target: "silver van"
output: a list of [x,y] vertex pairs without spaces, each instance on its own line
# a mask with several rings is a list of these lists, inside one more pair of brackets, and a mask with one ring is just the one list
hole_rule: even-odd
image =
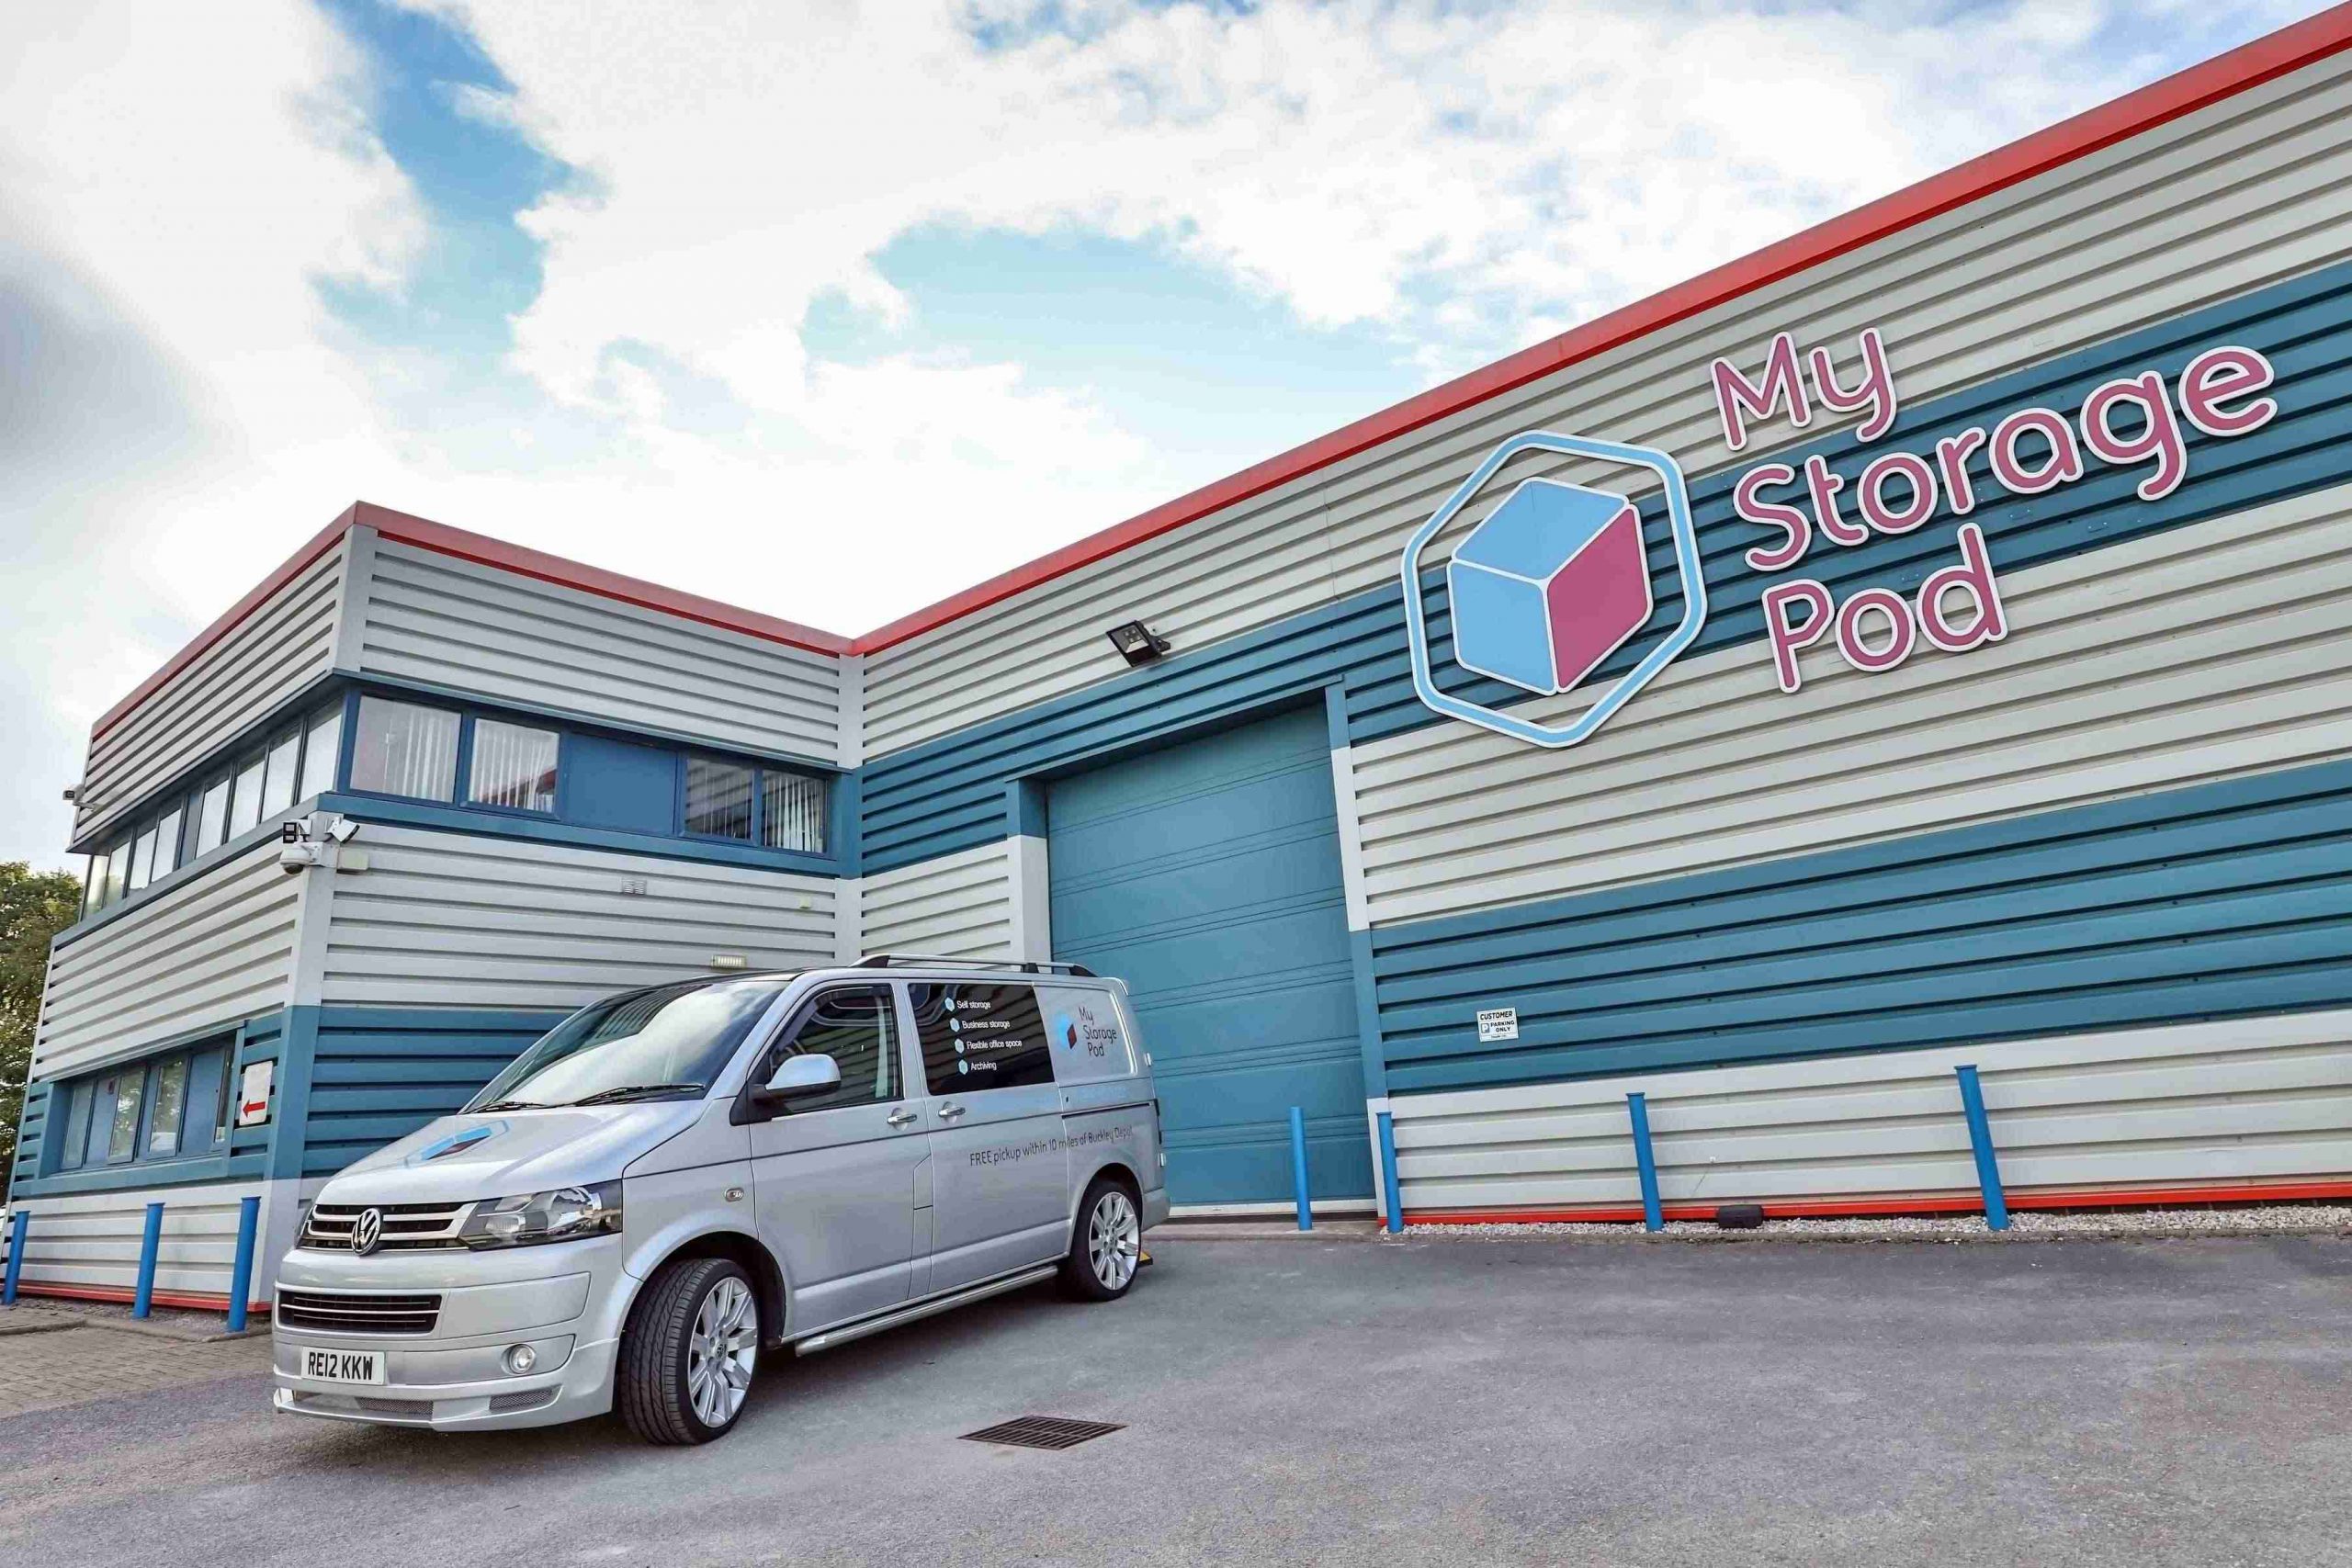
[[1067,964],[988,964],[881,955],[850,967],[690,980],[625,993],[582,1009],[533,1045],[462,1110],[353,1165],[325,1183],[277,1272],[273,1327],[277,1411],[447,1430],[543,1426],[617,1409],[635,1432],[655,1443],[707,1442],[736,1422],[763,1350],[808,1352],[1057,1275],[1080,1299],[1116,1300],[1146,1260],[1141,1234],[1168,1211],[1152,1071],[1122,983]]

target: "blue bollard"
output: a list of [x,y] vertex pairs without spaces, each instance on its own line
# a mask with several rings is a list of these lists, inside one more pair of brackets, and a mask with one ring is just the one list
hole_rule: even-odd
[[1631,1122],[1643,1205],[1645,1228],[1653,1233],[1662,1231],[1664,1222],[1645,1093],[1634,1092],[1626,1096]]
[[1289,1111],[1289,1121],[1297,1226],[1303,1232],[1312,1230],[1307,1156],[1303,1109],[1294,1105]]
[[159,1200],[146,1205],[144,1230],[132,1316],[141,1319],[150,1317],[153,1281],[157,1265],[164,1209],[164,1204]]
[[1404,1228],[1393,1117],[1390,1111],[1381,1111],[1376,1118],[1385,1214],[1385,1228],[1391,1233],[1400,1233]]
[[29,1212],[20,1208],[13,1214],[5,1273],[5,1283],[0,1283],[0,1304],[13,1305],[17,1298],[18,1283],[29,1220]]
[[258,1196],[249,1196],[241,1200],[238,1232],[226,1327],[230,1333],[241,1333],[247,1327],[248,1303],[257,1229]]
[[2009,1219],[1976,1066],[1971,1065],[1957,1066],[1956,1071],[1989,1229],[1998,1232],[2008,1228]]

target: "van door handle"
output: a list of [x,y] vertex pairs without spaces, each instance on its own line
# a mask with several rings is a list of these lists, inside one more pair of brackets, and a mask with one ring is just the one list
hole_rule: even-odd
[[943,1104],[938,1107],[937,1113],[942,1119],[951,1120],[966,1113],[967,1108],[953,1104]]
[[886,1117],[886,1122],[893,1127],[903,1126],[917,1120],[917,1114],[910,1110],[902,1107],[895,1110]]

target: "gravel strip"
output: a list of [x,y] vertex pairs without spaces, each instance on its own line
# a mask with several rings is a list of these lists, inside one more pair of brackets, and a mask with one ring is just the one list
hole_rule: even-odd
[[2007,1232],[1991,1232],[1981,1215],[1774,1218],[1751,1230],[1725,1230],[1705,1221],[1670,1221],[1661,1233],[1647,1233],[1636,1223],[1575,1222],[1410,1226],[1400,1239],[1523,1239],[1544,1235],[1623,1241],[1712,1241],[1771,1240],[1993,1242],[2129,1237],[2152,1238],[2352,1234],[2352,1205],[2327,1202],[2188,1208],[2013,1212]]

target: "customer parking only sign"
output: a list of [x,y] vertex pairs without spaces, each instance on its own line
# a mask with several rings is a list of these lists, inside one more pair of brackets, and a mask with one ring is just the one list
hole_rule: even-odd
[[[1768,419],[1805,432],[1851,417],[1859,450],[1833,459],[1820,449],[1750,463],[1729,482],[1713,475],[1703,550],[1689,481],[1669,452],[1582,435],[1528,431],[1500,443],[1408,540],[1399,563],[1416,694],[1430,709],[1544,748],[1570,748],[1593,734],[1699,641],[1708,624],[1712,565],[1716,596],[1755,607],[1710,640],[1727,644],[1761,632],[1779,690],[1794,695],[1804,687],[1800,654],[1820,647],[1862,674],[1892,671],[1923,650],[1962,655],[2010,635],[1992,539],[1978,514],[2115,469],[2136,470],[2136,498],[2153,503],[2177,490],[2190,472],[2189,433],[2227,439],[2260,429],[2278,413],[2273,364],[2257,350],[2224,343],[2193,352],[2175,377],[2149,367],[2103,379],[2068,407],[2022,406],[1917,443],[1890,442],[1902,405],[1883,333],[1864,328],[1839,358],[1783,331],[1747,362],[1719,357],[1708,368],[1708,388],[1726,448],[1742,454]],[[1950,526],[1944,558],[1905,581],[1838,589],[1838,553]],[[1578,459],[1579,479],[1502,476],[1515,458]],[[1428,558],[1440,535],[1475,516],[1458,531],[1439,584]],[[1759,594],[1735,582],[1768,578]]]

